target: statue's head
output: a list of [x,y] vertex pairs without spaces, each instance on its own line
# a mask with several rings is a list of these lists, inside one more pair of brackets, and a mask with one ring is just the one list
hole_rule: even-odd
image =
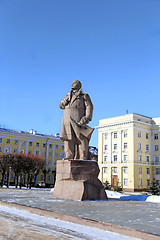
[[72,82],[71,89],[74,90],[79,90],[82,86],[81,82],[79,80],[75,80]]

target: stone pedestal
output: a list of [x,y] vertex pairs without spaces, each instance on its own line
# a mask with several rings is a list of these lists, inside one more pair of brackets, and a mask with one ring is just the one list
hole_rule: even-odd
[[56,177],[56,181],[54,189],[53,197],[57,199],[81,200],[106,200],[107,198],[104,188],[101,182],[98,178],[99,170],[98,164],[96,161],[88,160],[58,160],[57,163]]

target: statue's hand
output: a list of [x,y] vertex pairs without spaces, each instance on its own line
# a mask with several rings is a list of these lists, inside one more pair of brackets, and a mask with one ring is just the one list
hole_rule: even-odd
[[59,107],[62,109],[64,109],[66,105],[67,106],[69,102],[69,99],[64,99],[64,100],[60,102]]
[[87,117],[84,117],[80,120],[80,124],[85,125],[89,123],[89,119]]
[[68,105],[69,101],[69,99],[65,99],[63,102],[63,105],[66,106]]

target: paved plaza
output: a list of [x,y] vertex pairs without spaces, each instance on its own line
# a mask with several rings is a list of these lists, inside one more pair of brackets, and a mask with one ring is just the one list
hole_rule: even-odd
[[160,239],[160,204],[154,203],[145,202],[137,201],[126,201],[110,199],[106,201],[82,201],[56,200],[52,198],[53,192],[49,190],[28,190],[6,189],[0,189],[0,198],[1,204],[6,203],[13,204],[17,204],[21,206],[25,206],[35,208],[33,209],[38,209],[47,213],[54,213],[57,218],[60,216],[69,216],[73,217],[71,220],[75,218],[85,220],[89,222],[93,222],[97,227],[104,224],[110,224],[110,226],[119,226],[125,228],[133,229],[151,234],[153,238]]

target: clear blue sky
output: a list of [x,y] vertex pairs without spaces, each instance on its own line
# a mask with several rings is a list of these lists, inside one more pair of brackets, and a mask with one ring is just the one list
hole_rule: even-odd
[[[160,0],[154,0],[0,0],[0,104],[0,123],[2,127],[26,131],[33,128],[40,133],[53,134],[60,132],[61,119],[63,111],[59,109],[59,102],[70,89],[70,85],[74,79],[79,79],[82,83],[83,91],[89,93],[94,105],[94,115],[90,126],[97,126],[100,119],[126,114],[126,110],[153,117],[160,116],[160,34]],[[91,137],[90,145],[97,146],[98,140],[97,129]]]

